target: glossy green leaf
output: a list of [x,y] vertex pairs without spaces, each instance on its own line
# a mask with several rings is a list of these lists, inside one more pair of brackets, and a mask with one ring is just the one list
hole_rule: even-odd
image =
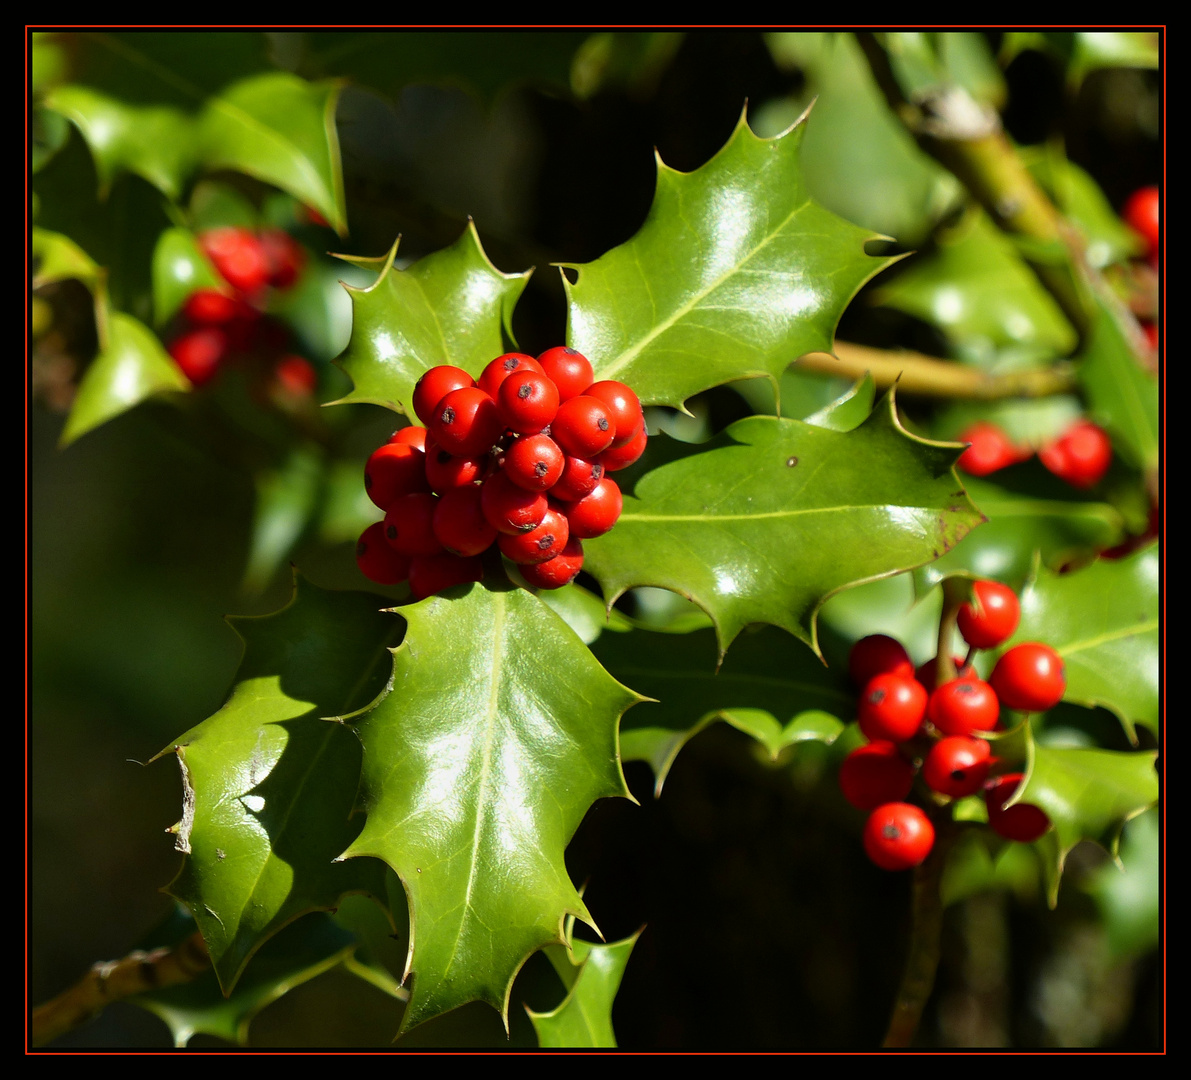
[[991,363],[1006,353],[1011,357],[1045,359],[1070,352],[1076,345],[1076,334],[1060,310],[1010,242],[982,213],[973,212],[965,225],[929,253],[906,263],[900,272],[877,290],[874,300],[937,326],[965,356]]
[[33,262],[32,288],[38,288],[57,281],[77,279],[93,291],[103,272],[84,250],[68,236],[35,227],[31,231],[31,250]]
[[475,999],[490,1003],[506,1019],[513,978],[531,952],[563,938],[563,922],[568,913],[592,921],[564,866],[564,849],[592,802],[603,796],[629,796],[619,764],[617,726],[621,713],[640,698],[611,677],[559,617],[525,589],[476,585],[455,589],[400,610],[409,624],[405,640],[395,652],[391,692],[355,724],[363,749],[361,800],[368,813],[364,829],[345,854],[381,858],[400,875],[409,899],[412,944],[406,974],[414,978],[402,1030]]
[[689,633],[655,632],[641,629],[602,635],[592,650],[612,675],[654,699],[629,712],[621,726],[621,754],[625,760],[646,760],[656,776],[655,793],[659,795],[676,756],[691,739],[710,723],[723,720],[757,740],[774,761],[787,746],[809,739],[832,743],[855,712],[855,695],[808,650],[774,627],[760,627],[736,641],[717,670],[717,642],[711,628]]
[[866,373],[854,386],[838,398],[805,418],[806,423],[831,430],[842,432],[852,431],[861,425],[871,414],[875,400],[875,383],[870,372]]
[[[247,1046],[251,1022],[264,1008],[299,985],[350,959],[355,947],[354,937],[322,913],[311,914],[289,925],[263,945],[230,995],[225,996],[213,971],[189,983],[134,996],[130,1002],[156,1015],[168,1026],[177,1047],[185,1047],[196,1034],[212,1035],[238,1045]],[[147,949],[176,944],[194,932],[196,922],[183,911],[171,918],[140,946]]]
[[1115,857],[1123,824],[1155,804],[1160,794],[1155,752],[1123,752],[1086,748],[1065,748],[1038,746],[1031,741],[1027,779],[1014,801],[1037,805],[1048,815],[1054,827],[1035,843],[1043,857],[1044,872],[1051,906],[1056,905],[1062,870],[1069,851],[1082,840],[1093,840]]
[[411,401],[414,386],[425,371],[437,365],[455,365],[477,376],[488,362],[505,352],[511,339],[511,314],[530,274],[506,274],[496,270],[485,254],[471,222],[453,246],[424,257],[403,272],[392,268],[396,242],[385,260],[350,260],[377,263],[378,279],[368,288],[349,287],[353,308],[352,338],[339,363],[355,385],[342,402],[373,402],[413,416]]
[[1160,449],[1160,415],[1158,380],[1140,365],[1113,315],[1101,305],[1077,370],[1080,382],[1085,391],[1092,416],[1111,431],[1115,447],[1135,466],[1148,471],[1158,469]]
[[755,136],[742,117],[730,141],[708,164],[686,175],[659,162],[656,195],[646,222],[633,238],[588,265],[563,264],[577,275],[577,282],[567,278],[568,344],[589,357],[598,379],[618,379],[631,385],[644,403],[680,406],[695,393],[733,380],[767,376],[775,383],[786,366],[808,351],[831,349],[840,314],[861,286],[892,260],[866,256],[863,246],[874,234],[849,224],[815,204],[809,197],[797,158],[806,123],[768,141]]
[[753,122],[758,133],[777,134],[795,121],[813,100],[815,109],[801,148],[801,159],[809,193],[822,206],[856,224],[893,237],[908,246],[918,246],[960,193],[956,180],[918,148],[904,124],[890,110],[858,43],[850,34],[799,31],[766,34],[767,45],[779,68],[803,73],[806,84],[796,98],[784,98],[759,108]]
[[114,310],[106,317],[106,341],[83,377],[61,436],[61,446],[67,446],[84,434],[156,394],[188,390],[190,384],[165,351],[157,337],[143,324],[131,316]]
[[400,638],[401,620],[378,610],[382,600],[369,594],[325,592],[298,579],[292,603],[273,616],[233,620],[246,648],[229,700],[222,709],[161,751],[176,753],[182,769],[186,797],[176,844],[187,856],[169,891],[189,906],[202,931],[222,986],[230,991],[256,948],[282,927],[307,911],[333,908],[343,893],[365,891],[384,897],[383,866],[372,860],[337,861],[359,831],[361,821],[352,817],[360,770],[360,747],[350,728],[335,720],[364,708],[384,690],[391,670],[388,648]]
[[155,324],[160,328],[179,311],[191,293],[200,288],[228,291],[227,284],[200,249],[193,233],[182,227],[172,227],[161,233],[153,254],[152,273]]
[[1099,560],[1081,570],[1059,575],[1043,568],[1021,595],[1022,618],[1017,631],[1007,647],[1022,641],[1043,641],[1058,651],[1065,663],[1068,686],[1063,699],[1090,707],[1102,705],[1118,716],[1127,734],[1136,742],[1134,724],[1143,724],[1157,735],[1161,709],[1159,661],[1159,547],[1155,545],[1118,560]]
[[959,449],[910,437],[898,423],[890,394],[858,429],[844,434],[792,420],[756,416],[738,421],[709,443],[692,448],[654,438],[633,493],[626,492],[621,518],[613,531],[586,544],[586,568],[600,581],[607,603],[637,584],[665,587],[692,599],[714,618],[722,653],[746,624],[764,621],[785,628],[817,650],[816,613],[826,596],[850,584],[892,574],[940,557],[983,520],[958,485],[952,467]]
[[550,945],[544,950],[568,990],[566,998],[553,1010],[541,1013],[526,1008],[542,1048],[613,1048],[617,1046],[612,1024],[611,1010],[625,969],[641,931],[619,942],[596,944],[573,938],[569,925],[566,933],[572,949],[560,945]]
[[271,72],[240,81],[224,89],[204,106],[196,138],[203,165],[209,169],[232,169],[254,176],[283,190],[321,214],[340,234],[346,233],[346,207],[334,111],[340,88],[338,83],[310,83],[286,72]]
[[1129,821],[1123,829],[1120,847],[1120,866],[1106,865],[1098,870],[1086,888],[1096,899],[1107,932],[1110,950],[1116,957],[1139,956],[1158,947],[1161,937],[1161,842],[1158,810],[1151,810]]
[[1047,477],[1041,477],[1042,467],[1034,463],[1016,468],[1030,470],[1040,477],[1040,483],[1024,485],[1040,493],[1010,489],[991,480],[980,480],[965,476],[963,482],[968,494],[988,519],[988,523],[967,537],[938,560],[920,568],[915,574],[920,594],[926,592],[949,574],[958,573],[991,578],[1019,587],[1030,575],[1036,551],[1047,566],[1057,565],[1072,556],[1103,550],[1121,539],[1123,522],[1119,511],[1105,503],[1080,501],[1079,491]]
[[1076,87],[1087,73],[1102,67],[1158,68],[1160,58],[1160,35],[1154,31],[1013,31],[1006,34],[1002,46],[1002,62],[1006,63],[1026,48],[1052,53],[1066,63],[1068,81]]
[[999,842],[988,829],[971,829],[961,836],[949,853],[939,886],[942,903],[947,906],[979,893],[995,890],[1010,890],[1025,902],[1038,901],[1042,891],[1039,856],[1032,845]]

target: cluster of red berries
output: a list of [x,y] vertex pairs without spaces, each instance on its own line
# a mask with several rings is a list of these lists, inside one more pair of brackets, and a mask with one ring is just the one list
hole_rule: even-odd
[[[1092,487],[1104,476],[1112,461],[1112,444],[1106,431],[1087,419],[1077,421],[1057,437],[1038,449],[1039,460],[1051,472],[1074,486],[1085,489]],[[1033,449],[1014,444],[1000,427],[988,421],[980,421],[967,428],[956,440],[970,444],[957,462],[960,469],[974,476],[985,476],[1008,466],[1028,460],[1033,454]]]
[[444,365],[427,370],[414,389],[412,406],[425,427],[403,427],[368,459],[364,481],[369,496],[386,517],[363,532],[356,549],[361,572],[377,583],[392,584],[408,579],[413,597],[420,599],[453,585],[483,578],[481,555],[495,543],[531,586],[554,590],[572,581],[583,565],[582,539],[600,536],[613,528],[623,508],[620,488],[608,474],[633,464],[644,451],[647,437],[642,406],[632,389],[614,380],[594,382],[590,361],[573,349],[555,346],[536,358],[516,352],[491,360],[477,380],[458,367]]
[[862,836],[869,859],[886,870],[900,870],[919,865],[931,853],[936,832],[925,810],[907,801],[918,775],[928,792],[926,800],[931,806],[984,791],[990,828],[1007,839],[1030,843],[1050,828],[1050,821],[1039,807],[1021,803],[1005,808],[1023,779],[1023,773],[993,774],[997,763],[989,742],[978,734],[997,729],[1001,708],[1038,713],[1056,705],[1067,687],[1062,659],[1047,644],[1021,643],[1002,654],[987,683],[976,675],[970,664],[976,650],[998,647],[1014,633],[1021,613],[1015,592],[1000,583],[983,580],[973,586],[973,600],[960,606],[958,628],[971,649],[966,660],[956,662],[957,676],[936,686],[937,659],[915,669],[903,645],[885,634],[865,637],[854,645],[849,658],[850,675],[862,689],[858,710],[859,727],[869,742],[853,751],[842,763],[838,782],[848,802],[870,814]]
[[168,346],[171,356],[196,388],[211,382],[230,358],[239,355],[266,355],[272,359],[272,375],[278,389],[294,397],[306,396],[314,392],[318,375],[307,359],[285,350],[287,335],[282,325],[261,310],[270,289],[283,290],[293,287],[305,266],[305,254],[300,245],[281,229],[254,231],[243,227],[229,226],[209,230],[198,237],[200,247],[227,284],[227,289],[201,288],[191,292],[181,310],[186,327]]

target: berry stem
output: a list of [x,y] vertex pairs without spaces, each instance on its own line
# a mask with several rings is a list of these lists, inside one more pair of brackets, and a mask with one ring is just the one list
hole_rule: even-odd
[[957,580],[948,578],[943,582],[943,605],[940,621],[937,644],[936,685],[941,686],[957,677],[952,646],[956,632],[959,609],[965,601],[964,590]]
[[936,841],[928,858],[914,870],[912,893],[911,928],[908,950],[901,981],[883,1044],[887,1048],[908,1047],[913,1039],[932,989],[939,961],[943,904],[939,888],[942,872],[951,846],[959,832],[956,824],[947,819],[936,820]]

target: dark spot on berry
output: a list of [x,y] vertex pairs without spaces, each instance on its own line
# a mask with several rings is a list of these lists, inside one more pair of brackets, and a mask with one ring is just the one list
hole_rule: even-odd
[[607,431],[609,428],[609,421],[605,418],[601,418],[598,422],[598,426],[601,431]]
[[366,490],[370,489],[373,485],[373,483],[371,475],[366,473],[365,476],[365,484]]
[[955,769],[950,773],[952,780],[959,782],[964,780],[966,775],[964,769]]
[[882,828],[882,834],[885,839],[892,840],[898,839],[901,835],[901,831],[896,825],[888,824]]
[[880,703],[886,695],[886,691],[883,689],[875,689],[868,696],[869,701],[874,704]]
[[976,687],[970,683],[962,682],[959,687],[956,688],[956,692],[961,694],[968,695],[976,692]]
[[518,388],[517,395],[519,399],[524,400],[530,396],[532,392],[531,384],[525,383]]
[[787,467],[793,467],[797,465],[799,460],[796,456],[790,456],[786,461]]
[[362,557],[368,549],[368,543],[361,538],[357,544],[356,553],[358,557]]
[[446,407],[443,411],[441,418],[443,424],[452,424],[456,417],[455,410],[451,407]]
[[537,477],[543,477],[549,470],[549,465],[544,461],[537,461],[534,466],[534,472]]
[[440,449],[437,454],[437,460],[440,465],[447,465],[453,456],[447,451]]
[[510,357],[511,358],[506,359],[503,366],[506,371],[511,372],[515,371],[519,367],[520,363],[518,359]]
[[578,355],[577,350],[570,347],[564,347],[564,352],[568,355]]
[[387,526],[385,531],[386,537],[390,540],[396,539],[397,535],[397,530],[394,525]]
[[537,545],[540,550],[546,550],[555,544],[555,538],[553,534],[548,534],[538,540]]
[[604,468],[601,464],[597,463],[593,465],[591,475],[597,480],[601,479],[604,473]]

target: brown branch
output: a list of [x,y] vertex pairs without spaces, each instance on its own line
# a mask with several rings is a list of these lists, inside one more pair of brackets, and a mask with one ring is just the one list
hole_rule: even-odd
[[202,935],[197,931],[175,946],[158,948],[149,952],[138,950],[119,960],[95,964],[81,980],[57,997],[33,1010],[31,1021],[31,1040],[33,1046],[42,1046],[80,1025],[111,1003],[141,993],[189,982],[209,970],[211,963]]
[[897,383],[899,393],[933,397],[989,400],[1013,397],[1041,397],[1073,391],[1076,385],[1073,367],[1065,362],[1043,369],[1002,373],[991,373],[972,366],[908,351],[888,351],[836,340],[835,355],[824,353],[809,353],[797,361],[800,370],[857,379],[870,371],[879,389]]

